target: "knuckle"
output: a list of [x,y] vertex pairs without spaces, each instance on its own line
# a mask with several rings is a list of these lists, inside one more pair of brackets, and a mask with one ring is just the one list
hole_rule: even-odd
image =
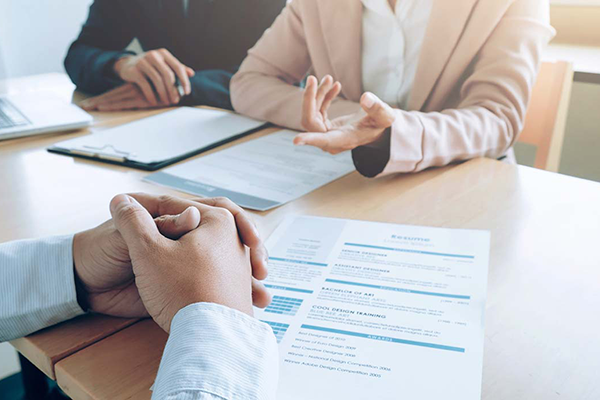
[[225,220],[232,219],[233,219],[233,215],[228,210],[224,208],[218,207],[219,208],[215,208],[215,214],[220,218],[227,219]]
[[131,205],[122,205],[117,211],[117,216],[121,218],[122,219],[130,219],[134,217],[135,215],[135,208]]
[[196,198],[192,198],[190,199],[191,201],[206,205],[214,207],[216,206],[216,203],[215,198],[207,197],[200,197]]
[[139,214],[140,210],[133,205],[122,205],[117,211],[116,216],[122,223],[127,224],[131,223],[136,219]]
[[174,197],[170,195],[165,194],[161,194],[163,195],[158,196],[158,211],[159,215],[164,215],[168,213],[164,210],[169,210],[169,205],[174,201]]
[[222,224],[225,225],[233,225],[236,223],[235,222],[233,214],[226,209],[222,208],[216,208],[212,210],[211,211],[211,217],[218,221]]
[[234,204],[229,198],[220,196],[221,197],[216,197],[214,198],[215,204],[220,204],[228,206]]
[[169,217],[165,216],[161,216],[154,219],[154,220],[158,228],[162,231],[168,224],[171,220]]
[[162,204],[163,203],[168,203],[172,201],[173,200],[173,196],[167,194],[163,194],[158,197],[158,201]]
[[233,217],[233,216],[229,211],[224,208],[221,208],[219,207],[214,209],[215,215],[217,215],[218,218],[228,219]]

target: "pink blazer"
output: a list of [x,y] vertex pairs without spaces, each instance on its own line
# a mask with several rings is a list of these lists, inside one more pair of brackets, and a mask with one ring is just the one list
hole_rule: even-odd
[[[420,58],[408,110],[397,110],[397,117],[388,140],[374,146],[385,152],[384,163],[371,176],[400,172],[411,172],[482,156],[496,158],[512,153],[511,147],[522,129],[526,110],[539,68],[542,50],[555,33],[549,22],[549,5],[547,0],[435,0]],[[292,85],[299,82],[310,72],[320,78],[329,74],[343,84],[341,97],[331,106],[330,117],[353,113],[360,108],[358,102],[363,91],[361,83],[361,46],[362,0],[293,0],[252,49],[231,82],[232,104],[237,112],[301,131],[302,90]],[[354,158],[359,171],[382,159],[371,152],[355,152]]]

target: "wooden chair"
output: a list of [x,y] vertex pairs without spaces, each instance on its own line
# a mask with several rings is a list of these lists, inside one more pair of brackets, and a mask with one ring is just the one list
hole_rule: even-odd
[[535,161],[533,167],[554,172],[558,172],[571,93],[573,78],[573,68],[571,63],[562,61],[558,62],[543,62],[532,96],[525,122],[524,129],[517,143],[524,143],[535,147]]

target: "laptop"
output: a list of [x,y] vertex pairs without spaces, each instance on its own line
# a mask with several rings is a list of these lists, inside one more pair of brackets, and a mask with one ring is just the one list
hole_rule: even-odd
[[91,116],[78,107],[51,94],[43,93],[32,93],[0,95],[0,140],[10,139],[19,137],[36,135],[60,131],[67,131],[82,128],[90,125],[93,119]]

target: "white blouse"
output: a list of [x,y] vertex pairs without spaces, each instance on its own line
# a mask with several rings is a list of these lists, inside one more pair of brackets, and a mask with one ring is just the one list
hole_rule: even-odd
[[433,0],[397,0],[394,12],[387,0],[362,0],[363,5],[362,34],[362,80],[364,92],[369,90],[391,106],[403,109],[407,108],[418,65],[419,58],[431,12]]

